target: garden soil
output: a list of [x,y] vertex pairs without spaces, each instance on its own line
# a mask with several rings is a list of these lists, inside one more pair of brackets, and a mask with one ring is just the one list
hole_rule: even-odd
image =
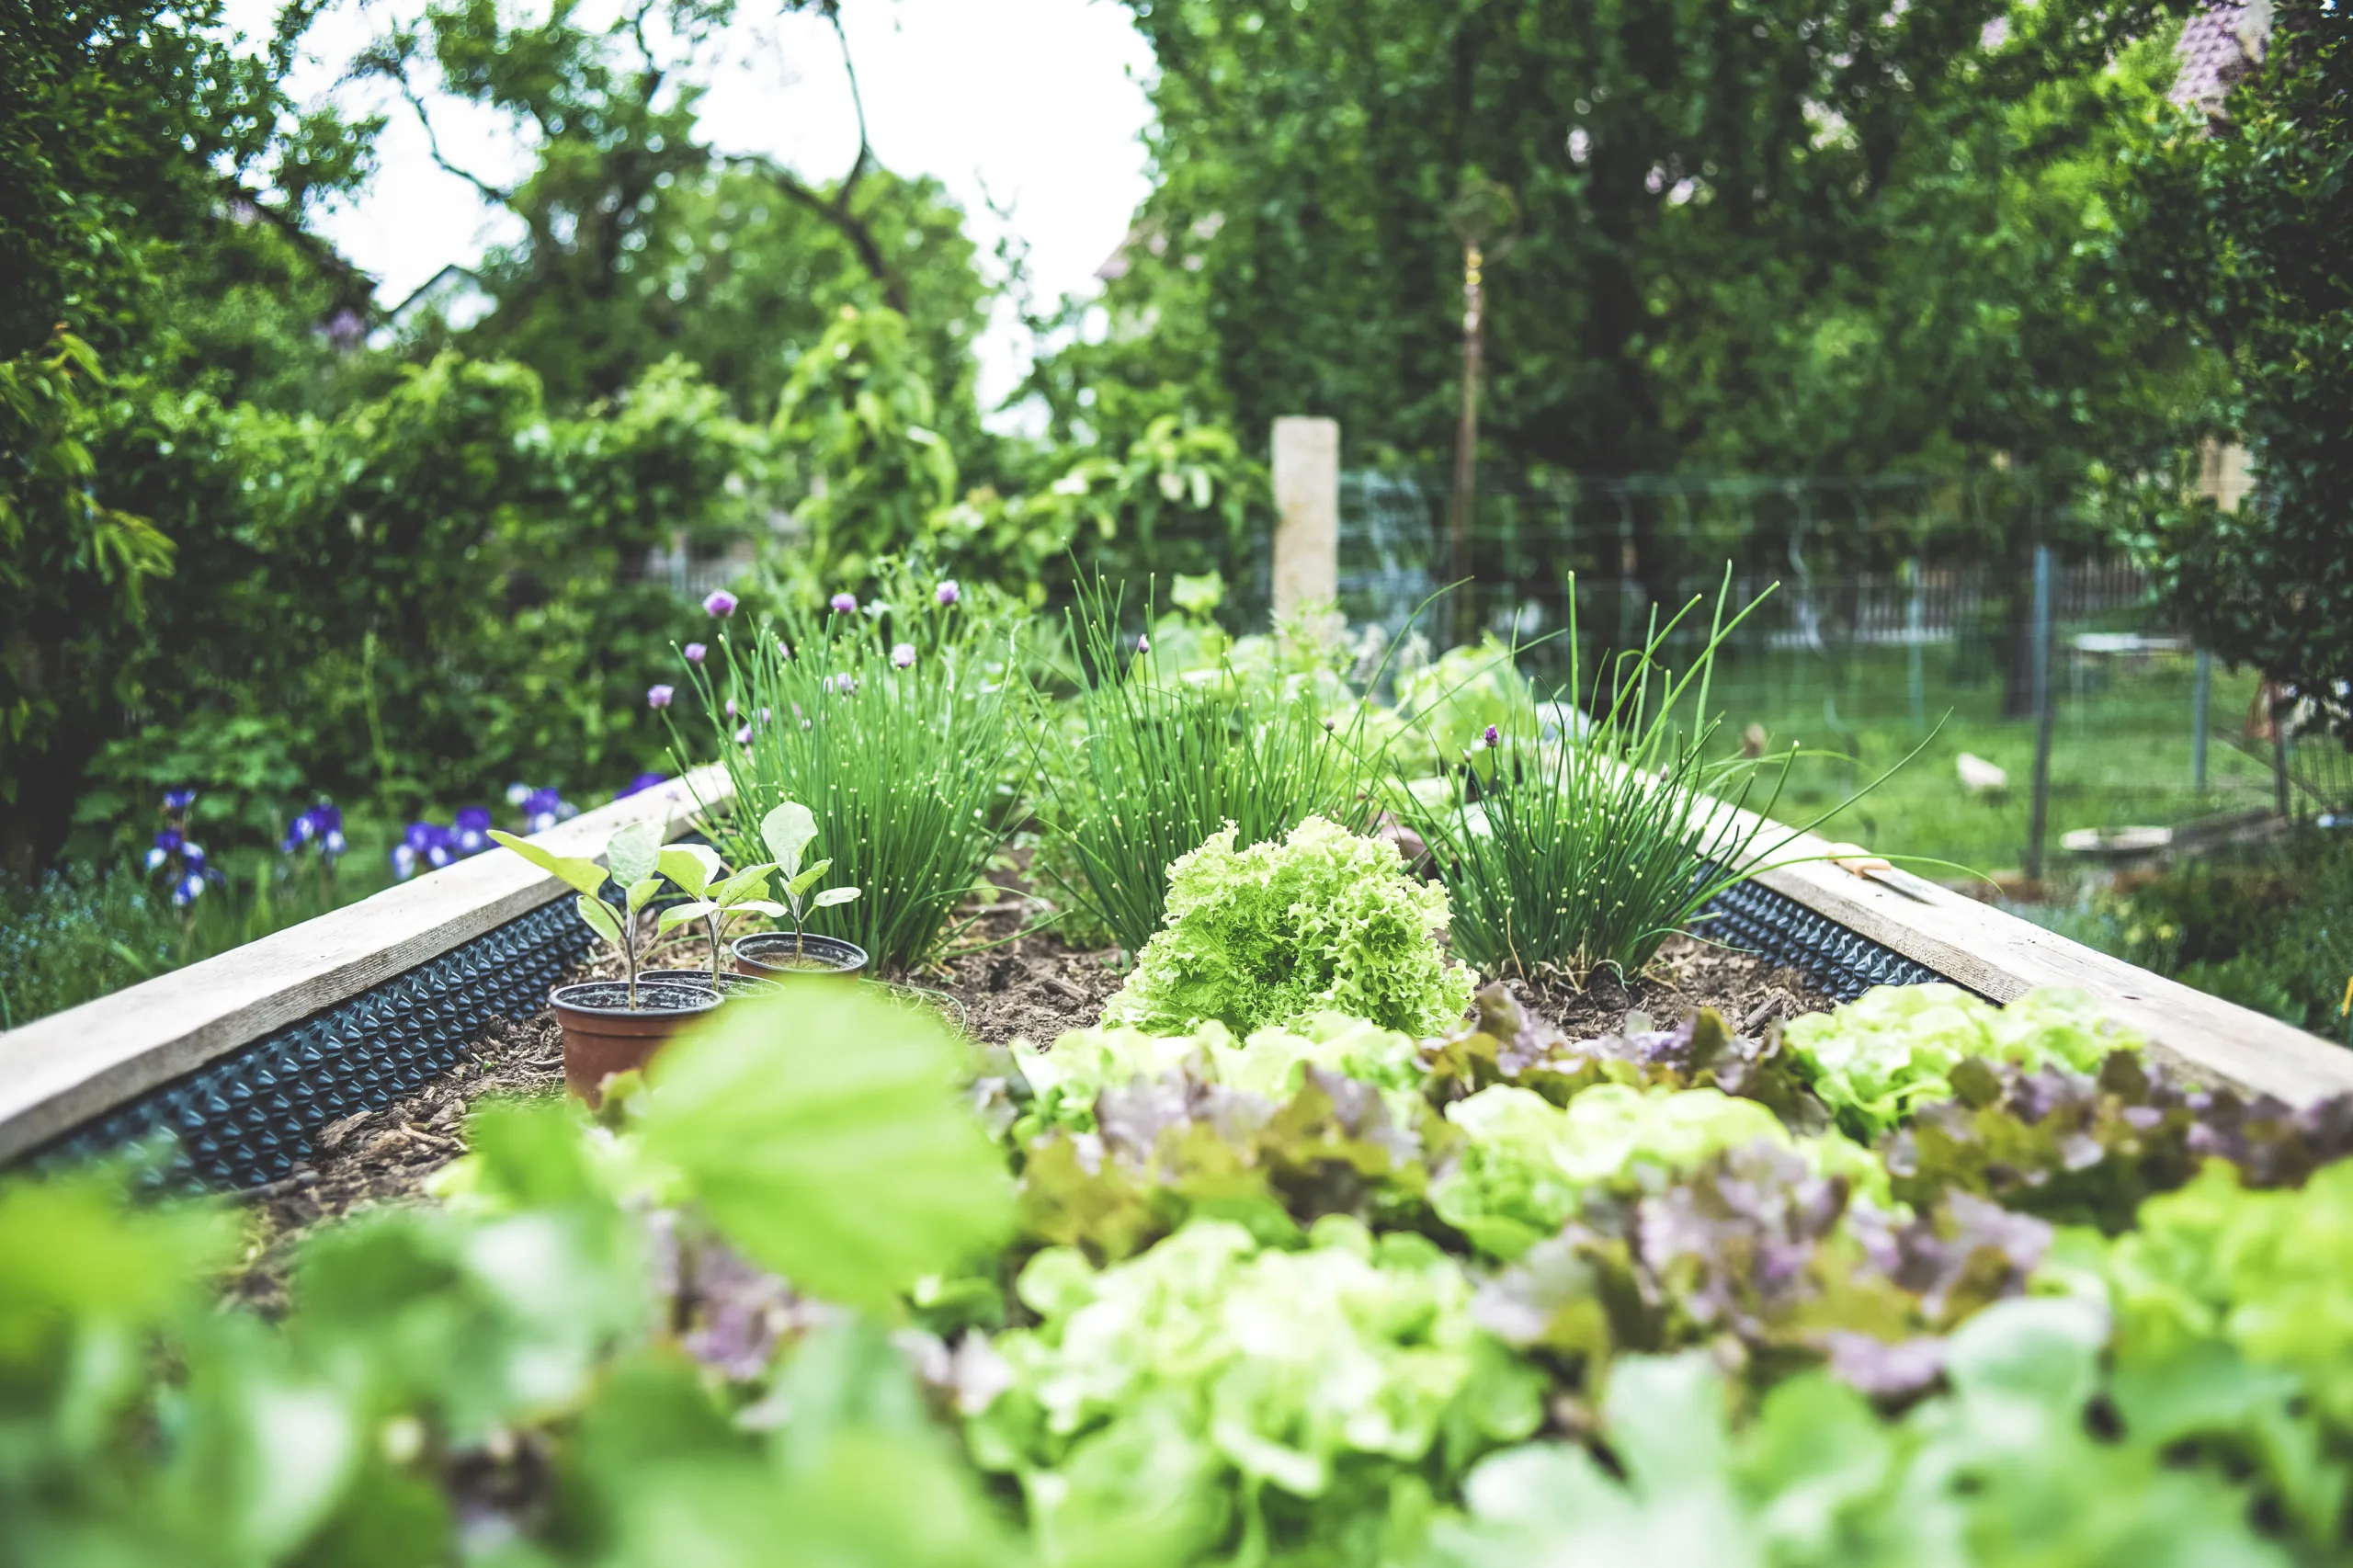
[[[551,1011],[526,1020],[493,1019],[461,1063],[395,1104],[332,1122],[317,1138],[313,1156],[289,1176],[246,1193],[250,1228],[243,1264],[229,1284],[231,1294],[266,1312],[284,1309],[286,1267],[294,1241],[313,1226],[372,1206],[431,1200],[425,1183],[463,1152],[463,1118],[484,1096],[554,1096],[563,1089],[561,1032]],[[1048,1042],[1065,1031],[1092,1026],[1123,978],[1116,951],[1075,951],[1052,932],[1024,927],[1035,906],[1017,888],[1006,887],[995,906],[969,912],[964,949],[908,987],[979,1040],[998,1044]],[[1516,997],[1574,1040],[1620,1031],[1629,1012],[1642,1011],[1658,1026],[1672,1025],[1700,1006],[1714,1006],[1738,1032],[1754,1034],[1770,1020],[1829,1007],[1832,1001],[1797,972],[1678,936],[1669,941],[1651,972],[1629,985],[1599,975],[1580,990],[1557,983],[1511,983]],[[591,979],[619,972],[614,962],[585,965],[569,979]]]

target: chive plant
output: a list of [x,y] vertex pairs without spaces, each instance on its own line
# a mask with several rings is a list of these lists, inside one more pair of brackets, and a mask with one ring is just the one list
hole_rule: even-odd
[[[1579,985],[1597,969],[1631,976],[1648,965],[1667,936],[1688,926],[1714,897],[1763,868],[1763,855],[1807,830],[1767,824],[1794,756],[1710,758],[1708,744],[1719,722],[1706,713],[1714,659],[1728,635],[1763,601],[1764,594],[1727,618],[1729,574],[1700,650],[1679,675],[1662,663],[1669,638],[1706,601],[1698,597],[1661,625],[1655,611],[1644,643],[1606,660],[1588,694],[1589,725],[1581,735],[1542,736],[1533,702],[1505,730],[1490,728],[1441,803],[1411,813],[1432,847],[1452,903],[1453,950],[1485,972],[1561,977]],[[1583,689],[1571,581],[1569,696]],[[1748,808],[1761,778],[1770,775],[1769,789],[1752,816],[1711,809],[1716,802]]]
[[745,633],[721,632],[716,647],[688,662],[688,678],[704,704],[735,793],[726,807],[709,812],[710,837],[736,863],[770,858],[760,834],[765,818],[790,800],[808,806],[832,855],[832,877],[864,895],[815,914],[808,928],[857,942],[881,970],[907,971],[934,956],[949,934],[954,907],[975,886],[1000,837],[1004,785],[1023,748],[1017,724],[1021,697],[995,619],[976,615],[944,584],[936,592],[894,594],[898,604],[860,606],[848,593],[835,596],[822,617],[795,616]]
[[1168,866],[1233,823],[1244,846],[1281,837],[1311,815],[1322,815],[1361,833],[1376,815],[1380,762],[1361,704],[1346,722],[1327,722],[1311,693],[1238,680],[1228,667],[1222,679],[1201,684],[1159,676],[1142,637],[1124,637],[1120,629],[1120,597],[1097,581],[1081,587],[1069,619],[1081,726],[1045,731],[1046,826],[1061,837],[1072,875],[1055,877],[1064,896],[1102,925],[1132,955],[1160,928],[1166,907]]

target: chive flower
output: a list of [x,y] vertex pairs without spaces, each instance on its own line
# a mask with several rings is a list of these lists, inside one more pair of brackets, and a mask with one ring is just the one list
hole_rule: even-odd
[[1491,724],[1486,726],[1483,734],[1483,743],[1490,749],[1497,747],[1501,742],[1497,726]]
[[738,607],[739,602],[736,597],[722,588],[714,591],[702,601],[702,607],[705,612],[715,619],[723,619],[733,615]]
[[1140,655],[1150,653],[1150,647],[1147,636],[1140,634],[1136,642],[1135,650],[1136,653]]
[[904,669],[910,667],[915,661],[915,649],[912,643],[903,642],[893,646],[891,654],[891,662],[895,668]]
[[684,645],[683,653],[688,662],[699,665],[704,662],[707,655],[707,646],[700,642],[690,642]]
[[666,684],[656,684],[649,687],[646,698],[649,708],[662,710],[671,705],[675,695],[675,687]]
[[850,594],[844,592],[834,595],[828,602],[833,612],[846,614],[854,612],[857,608],[857,599]]
[[936,589],[935,596],[938,604],[943,608],[952,607],[961,601],[961,586],[954,579],[941,581]]
[[751,742],[753,734],[752,726],[746,723],[735,731],[734,739],[738,744],[748,747]]

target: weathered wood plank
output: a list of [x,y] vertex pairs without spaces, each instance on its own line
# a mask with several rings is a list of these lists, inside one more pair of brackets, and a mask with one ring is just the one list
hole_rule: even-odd
[[[224,1054],[431,960],[570,892],[563,883],[512,854],[493,850],[422,875],[371,897],[184,968],[0,1035],[0,1162],[6,1162]],[[535,839],[568,854],[598,854],[614,830],[633,821],[659,819],[668,837],[684,831],[701,801],[723,800],[731,790],[724,770],[717,766],[579,815]]]

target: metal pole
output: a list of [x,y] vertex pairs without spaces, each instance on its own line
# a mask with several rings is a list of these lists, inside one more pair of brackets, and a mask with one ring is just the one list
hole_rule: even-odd
[[2200,648],[2196,653],[2193,694],[2192,731],[2192,790],[2202,793],[2207,788],[2211,676],[2211,655],[2210,651]]
[[[1468,542],[1475,499],[1478,386],[1483,357],[1482,252],[1477,244],[1465,244],[1462,370],[1460,417],[1454,466],[1449,570],[1450,579],[1458,584],[1470,575]],[[1462,588],[1448,593],[1440,607],[1441,643],[1454,641],[1454,602]]]
[[1907,677],[1910,720],[1916,732],[1925,722],[1924,659],[1922,642],[1924,628],[1921,569],[1918,558],[1915,557],[1905,561],[1904,569],[1908,588],[1906,609]]
[[[2289,749],[2287,732],[2288,715],[2285,694],[2283,690],[2271,705],[2275,778],[2275,800],[2277,814],[2283,820],[2290,820],[2291,803],[2290,785]],[[2278,689],[2266,683],[2266,693]]]
[[2050,754],[2052,747],[2054,707],[2050,665],[2052,628],[2052,563],[2049,546],[2036,545],[2033,559],[2033,616],[2031,660],[2032,697],[2038,721],[2032,782],[2029,835],[2025,870],[2029,881],[2040,881],[2043,874],[2048,810]]

